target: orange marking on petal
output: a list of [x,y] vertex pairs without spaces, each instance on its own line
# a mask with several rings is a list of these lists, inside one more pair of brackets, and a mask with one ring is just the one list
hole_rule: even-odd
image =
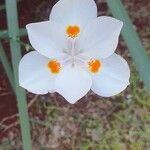
[[60,63],[56,60],[50,60],[48,63],[48,67],[50,71],[54,74],[58,74],[60,71],[61,67]]
[[92,59],[88,64],[89,66],[89,70],[93,73],[97,73],[100,69],[101,68],[101,64],[100,60],[96,59]]
[[76,25],[70,26],[72,25],[68,26],[66,30],[66,35],[67,33],[68,37],[74,38],[77,37],[80,32],[80,27]]

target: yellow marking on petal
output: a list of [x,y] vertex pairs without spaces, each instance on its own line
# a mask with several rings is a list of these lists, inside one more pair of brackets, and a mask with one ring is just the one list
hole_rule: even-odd
[[66,30],[66,35],[67,33],[68,37],[74,38],[77,37],[80,32],[80,27],[76,25],[71,25],[69,26],[68,26]]
[[101,68],[101,64],[100,60],[96,59],[91,59],[88,64],[89,65],[89,69],[92,73],[96,73],[99,72],[100,68]]
[[60,63],[56,60],[50,60],[48,63],[48,67],[50,71],[54,74],[58,74],[60,71],[61,67]]

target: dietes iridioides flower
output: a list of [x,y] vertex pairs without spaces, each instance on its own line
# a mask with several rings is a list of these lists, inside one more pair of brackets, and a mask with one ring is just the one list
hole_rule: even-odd
[[28,32],[29,39],[33,47],[37,51],[30,52],[24,56],[20,62],[19,69],[19,82],[22,87],[35,94],[46,94],[49,92],[58,92],[69,102],[73,104],[88,93],[90,89],[100,96],[107,97],[113,96],[121,92],[129,85],[130,71],[127,62],[121,57],[115,53],[114,53],[117,47],[120,33],[123,24],[124,23],[114,18],[105,16],[97,17],[97,8],[94,0],[60,0],[53,8],[48,21],[28,24],[26,27]]

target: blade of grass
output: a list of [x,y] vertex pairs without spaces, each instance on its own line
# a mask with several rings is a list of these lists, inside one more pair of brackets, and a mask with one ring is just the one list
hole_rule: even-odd
[[144,82],[146,88],[149,93],[150,93],[150,59],[147,54],[142,44],[138,35],[134,29],[133,26],[132,22],[129,17],[127,12],[124,7],[121,0],[106,0],[109,7],[114,17],[115,17],[123,21],[124,22],[124,26],[122,31],[122,35],[128,47],[132,57],[135,63],[140,75]]
[[1,40],[0,43],[0,59],[2,63],[3,66],[8,78],[12,88],[15,94],[15,89],[14,78],[11,66],[10,65],[7,57],[2,45]]
[[16,85],[16,94],[18,105],[19,114],[20,120],[21,129],[23,144],[23,149],[26,150],[31,150],[31,139],[30,130],[29,119],[27,109],[27,104],[25,91],[20,87],[19,88],[18,77],[18,65],[21,58],[21,51],[20,44],[15,41],[15,40],[19,40],[19,34],[18,19],[17,8],[17,4],[16,0],[5,0],[6,6],[7,19],[9,35],[10,39],[10,44],[12,60],[14,75],[14,77]]
[[[8,31],[6,30],[2,30],[4,31],[0,31],[0,38],[2,39],[10,37],[9,36]],[[27,34],[27,32],[25,28],[21,28],[19,31],[19,36],[26,36]]]

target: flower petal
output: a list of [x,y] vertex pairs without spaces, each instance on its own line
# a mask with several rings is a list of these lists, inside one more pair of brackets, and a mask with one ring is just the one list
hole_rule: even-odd
[[89,22],[97,17],[97,8],[95,3],[94,0],[59,0],[54,6],[50,15],[50,20],[61,24],[65,27],[69,25],[78,25],[82,28],[84,26]]
[[29,39],[31,43],[31,44],[35,50],[36,50],[41,54],[47,57],[52,58],[59,57],[60,51],[61,53],[64,47],[65,49],[66,44],[65,37],[65,35],[61,26],[53,22],[47,21],[43,22],[35,23],[28,24],[26,27],[28,32]]
[[123,91],[129,84],[130,72],[129,67],[126,61],[120,56],[116,54],[113,54],[113,55],[109,57],[106,59],[102,60],[102,67],[99,73],[94,75],[93,76],[93,81],[92,90],[97,94],[101,96],[108,97],[113,96]]
[[53,85],[53,81],[55,77],[56,76],[52,75],[50,71],[48,70],[47,66],[48,60],[49,62],[48,58],[45,57],[39,54],[38,52],[34,51],[25,55],[21,60],[19,66],[19,82],[20,86],[24,88],[33,93],[38,94],[45,94],[49,92],[54,90]]
[[72,104],[73,104],[81,98],[87,94],[91,87],[92,83],[91,76],[85,71],[79,67],[77,66],[71,67],[73,66],[66,66],[57,77],[55,81],[55,91],[56,91],[62,95],[66,100]]
[[120,21],[116,19],[111,17],[101,16],[94,20],[89,24],[87,25],[85,29],[81,35],[79,40],[80,44],[80,48],[84,50],[85,51],[87,51],[92,54],[90,55],[101,57],[99,58],[104,58],[108,57],[113,54],[117,47],[118,43],[118,41],[121,29],[123,25],[124,24]]

